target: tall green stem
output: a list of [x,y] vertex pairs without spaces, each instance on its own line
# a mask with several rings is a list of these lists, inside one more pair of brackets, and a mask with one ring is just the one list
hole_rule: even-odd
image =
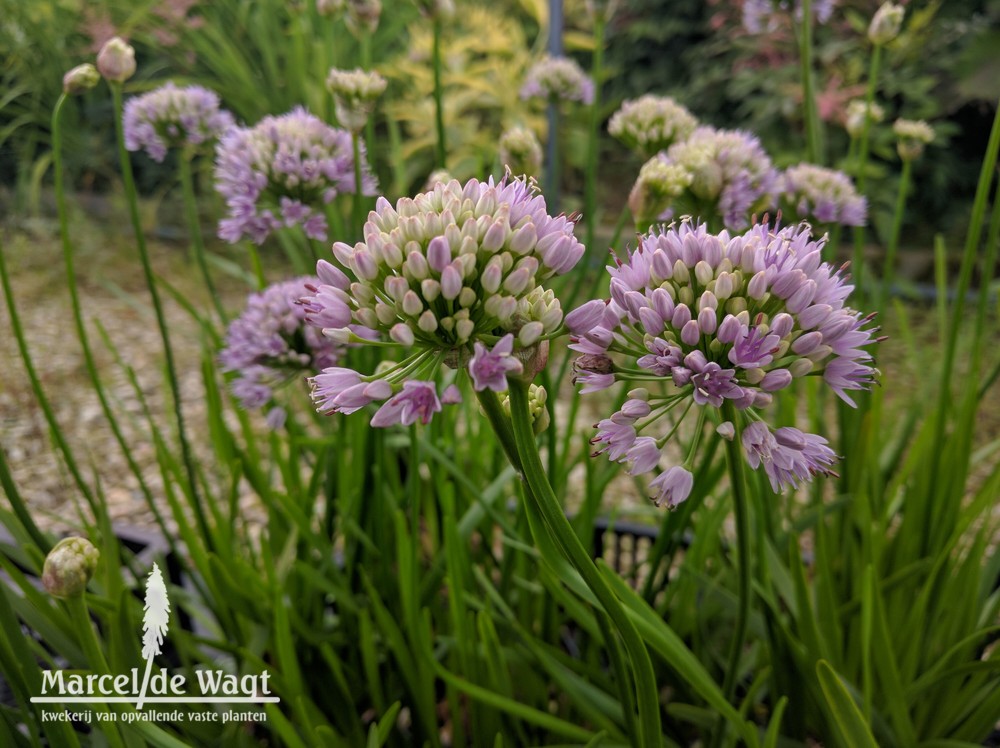
[[211,545],[211,535],[201,502],[193,456],[185,429],[181,397],[173,351],[166,322],[139,215],[137,194],[129,155],[125,146],[122,121],[122,88],[120,83],[109,82],[114,102],[114,120],[120,165],[130,216],[133,226],[137,247],[145,278],[150,294],[161,338],[163,343],[168,382],[171,391],[182,457],[190,492],[192,507],[204,538]]
[[89,336],[84,322],[76,277],[73,246],[69,231],[69,216],[66,199],[62,153],[61,115],[66,96],[62,95],[53,109],[51,129],[55,195],[65,270],[76,332],[83,354],[85,367],[105,417],[132,473],[136,478],[144,497],[165,537],[173,548],[172,536],[166,532],[166,525],[153,497],[142,470],[134,459],[132,447],[127,441],[112,410],[99,374],[89,341]]
[[178,161],[179,180],[181,184],[185,213],[190,237],[196,260],[219,318],[224,326],[227,322],[227,317],[220,298],[211,276],[206,259],[206,255],[199,217],[191,165],[193,154],[187,152],[180,154]]
[[[374,148],[375,146],[375,118],[373,112],[367,119],[365,126],[365,141],[367,148],[367,156],[370,169],[373,173],[377,173],[376,169]],[[359,39],[361,59],[361,65],[364,70],[369,71],[373,70],[372,47],[372,34],[366,32],[362,32]]]
[[817,164],[823,164],[824,160],[822,134],[816,105],[813,62],[813,39],[812,6],[811,0],[801,0],[801,12],[802,16],[800,42],[801,73],[802,79],[804,109],[809,160]]
[[650,748],[661,745],[662,740],[657,686],[648,652],[631,619],[627,616],[621,603],[581,543],[549,483],[539,455],[533,432],[528,399],[528,385],[522,382],[511,381],[509,391],[514,442],[521,465],[522,475],[529,488],[529,500],[533,500],[546,525],[559,547],[576,569],[614,623],[621,636],[633,670],[639,717],[639,745]]
[[[751,600],[751,581],[749,499],[746,484],[744,463],[741,451],[741,431],[737,412],[731,401],[726,400],[722,407],[722,419],[732,423],[735,430],[733,438],[726,442],[727,462],[732,490],[734,514],[737,535],[736,542],[738,573],[738,603],[734,631],[732,636],[723,685],[723,692],[727,700],[732,702],[735,692],[741,655],[745,644]],[[714,745],[719,745],[725,728],[722,717],[717,721]]]
[[[858,191],[863,195],[866,193],[867,167],[869,152],[869,143],[872,120],[871,112],[874,101],[881,61],[882,45],[876,45],[873,50],[869,70],[865,117],[858,149],[858,157],[856,167],[856,175]],[[854,234],[853,274],[856,288],[859,294],[864,294],[863,281],[863,255],[866,232],[864,226],[855,227]]]
[[352,207],[352,230],[356,238],[361,239],[364,221],[363,210],[363,185],[360,140],[360,135],[356,132],[352,132],[352,141],[353,151],[355,192]]
[[442,31],[442,23],[436,14],[433,20],[433,41],[432,56],[435,108],[435,120],[437,136],[436,151],[436,167],[440,169],[446,169],[446,137],[444,123],[442,77],[441,39]]
[[[85,599],[85,593],[65,599],[68,609],[79,638],[79,642],[87,659],[90,670],[96,674],[109,674],[108,664],[94,630]],[[110,745],[125,748],[116,720],[107,720],[107,725],[101,725],[101,730]],[[110,711],[106,705],[98,705],[98,710],[106,713]]]
[[911,159],[905,159],[903,163],[893,221],[891,233],[889,238],[883,271],[879,301],[876,308],[883,309],[887,303],[895,272],[898,247],[899,240],[911,175],[912,163]]
[[586,163],[584,208],[586,227],[586,247],[589,251],[594,244],[597,216],[596,188],[598,163],[600,113],[601,109],[601,82],[603,78],[603,58],[605,39],[605,20],[603,8],[599,8],[595,14],[593,38],[594,46],[591,75],[594,86],[593,100],[590,107],[587,159]]

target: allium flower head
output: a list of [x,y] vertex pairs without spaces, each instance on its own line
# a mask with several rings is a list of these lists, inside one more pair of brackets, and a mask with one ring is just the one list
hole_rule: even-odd
[[[772,33],[780,28],[782,20],[789,17],[790,4],[789,0],[745,0],[743,4],[743,25],[746,31],[751,34]],[[837,0],[814,0],[811,6],[814,21],[820,24],[824,24],[828,22],[837,4]],[[795,0],[794,5],[794,17],[796,21],[800,21],[802,16],[802,5],[801,0]]]
[[611,118],[608,127],[608,132],[627,146],[647,158],[660,151],[668,148],[674,143],[686,139],[698,125],[697,119],[684,107],[669,97],[664,97],[647,94],[637,99],[625,101]]
[[690,183],[676,203],[675,214],[689,214],[708,221],[717,216],[729,229],[741,229],[747,226],[752,213],[770,207],[777,185],[778,175],[769,157],[756,137],[746,132],[723,130],[703,126],[695,129],[689,138],[670,147],[665,156],[666,163],[683,168],[691,177]]
[[219,96],[213,92],[200,86],[177,87],[171,82],[140,96],[130,98],[125,104],[123,118],[125,146],[131,151],[145,150],[155,162],[163,162],[169,148],[201,145],[217,139],[235,124],[231,113],[219,108]]
[[[876,342],[870,319],[844,305],[851,288],[842,273],[821,261],[822,240],[814,242],[806,224],[780,228],[758,224],[742,234],[714,233],[684,221],[679,227],[660,230],[641,237],[639,247],[610,268],[610,299],[591,301],[566,316],[574,340],[570,347],[582,354],[576,365],[577,378],[590,392],[623,380],[634,386],[621,410],[599,423],[594,443],[611,459],[629,463],[634,474],[651,471],[659,465],[662,449],[677,423],[653,428],[679,411],[678,423],[692,409],[732,407],[749,426],[743,431],[743,441],[751,467],[763,465],[776,490],[829,471],[835,459],[822,438],[782,429],[772,433],[759,414],[771,403],[772,395],[803,376],[821,376],[837,395],[853,406],[848,391],[870,389],[877,375],[867,348]],[[650,484],[660,500],[676,503],[691,487],[683,473],[675,472]],[[659,380],[661,393],[652,391]],[[695,453],[692,447],[685,469]]]
[[692,184],[694,175],[683,166],[668,162],[664,157],[657,155],[644,164],[630,193],[628,203],[635,220],[639,225],[649,225],[656,221],[669,220],[670,207]]
[[785,211],[801,220],[811,220],[819,224],[831,225],[864,226],[867,218],[867,200],[859,195],[851,179],[843,172],[807,163],[803,163],[789,168],[783,173],[781,181],[781,201]]
[[502,166],[509,168],[514,175],[537,176],[541,170],[542,160],[542,147],[537,137],[531,129],[519,126],[509,129],[502,134],[499,143],[499,158]]
[[94,88],[100,80],[101,76],[93,64],[89,63],[85,63],[77,66],[68,71],[63,78],[63,90],[66,95],[74,95],[79,94]]
[[856,99],[849,102],[846,112],[845,128],[850,136],[856,138],[861,136],[865,129],[866,118],[870,117],[871,124],[883,122],[885,114],[884,109],[878,104],[873,101],[869,110],[865,101],[860,99]]
[[594,97],[594,83],[573,59],[562,57],[553,57],[546,55],[529,69],[520,93],[522,99],[540,99],[546,102],[558,100],[565,101],[575,101],[587,105],[592,104]]
[[923,153],[925,146],[933,141],[935,136],[934,130],[926,121],[920,120],[916,121],[901,119],[897,119],[893,126],[893,132],[898,137],[897,150],[901,159],[905,161],[913,160],[920,157]]
[[[507,178],[498,182],[436,183],[430,191],[398,201],[395,207],[380,197],[364,228],[364,240],[353,247],[337,241],[333,248],[337,263],[357,279],[353,282],[336,266],[321,260],[317,269],[323,284],[304,302],[308,318],[334,340],[351,343],[401,346],[406,354],[404,360],[370,376],[340,370],[329,376],[327,371],[313,379],[313,397],[323,412],[351,412],[362,394],[370,402],[391,396],[410,400],[423,415],[437,410],[428,388],[400,390],[404,382],[418,380],[432,387],[442,364],[469,371],[475,389],[503,390],[508,374],[536,374],[547,356],[547,337],[560,329],[563,316],[560,303],[543,282],[574,267],[585,250],[573,235],[574,221],[564,216],[550,217],[543,197],[526,180]],[[403,410],[401,404],[372,425],[384,425],[390,414],[396,422],[414,410]]]
[[[314,374],[335,364],[344,349],[305,321],[306,311],[298,300],[321,286],[320,278],[303,277],[271,285],[262,291],[249,295],[245,311],[229,324],[224,347],[218,356],[223,371],[237,373],[231,385],[233,393],[247,410],[260,408],[272,401],[276,387],[305,374]],[[273,411],[269,421],[279,416]]]
[[341,125],[356,133],[362,130],[370,117],[376,102],[387,87],[387,80],[377,73],[358,69],[348,71],[335,69],[330,69],[326,82],[327,88],[334,95],[336,116]]
[[100,552],[88,539],[80,537],[69,537],[61,540],[55,545],[45,558],[41,580],[46,591],[55,597],[62,598],[78,597],[83,594],[95,571],[100,558]]
[[108,40],[102,47],[97,57],[96,66],[101,75],[109,82],[122,83],[132,77],[136,70],[135,49],[119,37],[115,36]]
[[[234,244],[245,236],[259,244],[273,231],[285,226],[301,225],[307,236],[326,241],[328,227],[322,208],[340,193],[354,193],[354,163],[351,136],[346,130],[331,127],[301,107],[286,114],[266,117],[252,128],[232,127],[217,144],[215,172],[216,188],[226,200],[228,215],[219,225],[219,237]],[[375,194],[376,181],[369,171],[367,163],[362,163],[363,189],[366,195]]]
[[900,32],[905,12],[903,5],[885,1],[878,9],[871,20],[868,31],[869,40],[876,46],[882,46],[894,40]]

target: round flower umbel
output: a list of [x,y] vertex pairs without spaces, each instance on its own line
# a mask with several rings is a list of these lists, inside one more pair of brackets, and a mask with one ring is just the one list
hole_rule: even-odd
[[723,130],[703,126],[695,129],[687,140],[673,144],[665,154],[659,155],[669,164],[683,168],[691,177],[690,183],[673,205],[675,215],[691,215],[710,222],[717,215],[728,229],[742,229],[748,225],[752,213],[770,208],[777,187],[778,175],[769,157],[756,137],[746,132]]
[[352,132],[359,133],[365,126],[374,109],[375,103],[387,87],[387,80],[376,72],[365,71],[359,68],[350,71],[333,68],[329,72],[326,82],[327,88],[334,95],[336,115],[338,122]]
[[[246,409],[259,409],[272,401],[275,388],[305,374],[314,374],[335,364],[342,353],[342,347],[322,334],[320,330],[305,322],[306,311],[299,302],[300,298],[322,284],[316,277],[303,277],[272,285],[260,292],[249,295],[246,310],[229,325],[224,346],[218,357],[224,371],[238,374],[231,384],[232,392]],[[268,414],[268,423],[277,429],[284,421],[284,410],[275,406]]]
[[[633,475],[658,470],[665,445],[691,410],[698,405],[699,423],[686,462],[663,473],[651,483],[657,503],[678,504],[691,490],[689,471],[708,408],[727,408],[748,424],[741,439],[750,466],[763,466],[775,491],[830,471],[836,457],[822,438],[792,429],[770,430],[759,413],[771,403],[772,395],[802,376],[821,376],[837,395],[853,406],[849,391],[870,389],[877,373],[867,348],[878,341],[875,328],[868,326],[874,315],[865,316],[844,305],[851,288],[841,271],[821,262],[822,241],[812,240],[807,224],[776,228],[763,223],[737,235],[708,233],[706,227],[686,223],[641,237],[639,248],[610,268],[610,300],[592,300],[567,315],[566,324],[575,337],[571,347],[582,354],[576,363],[577,380],[588,393],[624,380],[633,387],[622,409],[599,423],[594,443],[611,459],[629,464]],[[734,429],[724,423],[719,432],[731,438]]]
[[171,82],[140,96],[129,99],[124,106],[123,124],[125,145],[131,151],[144,150],[155,162],[162,162],[170,148],[197,147],[214,141],[235,124],[232,114],[219,108],[219,96],[213,92],[200,86],[178,87]]
[[436,381],[442,365],[468,370],[475,390],[505,390],[507,375],[532,374],[545,364],[548,338],[560,331],[563,315],[558,299],[543,285],[547,279],[572,269],[585,250],[574,236],[574,219],[548,215],[544,199],[526,180],[508,178],[498,182],[438,183],[428,192],[398,201],[395,207],[380,197],[364,228],[364,241],[352,247],[338,241],[333,248],[337,262],[358,280],[352,282],[345,272],[324,260],[317,265],[321,283],[313,295],[302,300],[309,320],[337,342],[403,347],[406,357],[367,376],[345,368],[328,369],[313,379],[313,397],[320,411],[350,413],[374,401],[388,399],[371,424],[427,422],[447,398],[438,398]]
[[801,220],[811,220],[818,224],[831,225],[864,226],[867,218],[867,200],[859,195],[851,179],[843,172],[807,163],[803,163],[788,168],[783,174],[781,180],[781,202],[783,210]]
[[[316,240],[327,240],[327,222],[322,208],[340,194],[354,192],[354,162],[351,134],[345,130],[332,127],[299,106],[285,115],[266,117],[252,128],[233,128],[217,143],[215,168],[216,188],[226,200],[228,215],[219,225],[219,237],[234,244],[245,236],[260,245],[272,231],[285,226],[301,225],[306,235]],[[363,162],[363,193],[374,195],[378,186],[367,165]]]
[[608,125],[608,132],[632,150],[647,158],[660,151],[669,148],[673,143],[687,139],[698,125],[697,119],[684,107],[671,98],[647,94],[633,100],[628,100],[613,114]]
[[553,57],[546,55],[529,69],[520,93],[521,99],[540,99],[545,102],[554,101],[575,101],[589,106],[594,100],[594,83],[574,60],[564,57]]

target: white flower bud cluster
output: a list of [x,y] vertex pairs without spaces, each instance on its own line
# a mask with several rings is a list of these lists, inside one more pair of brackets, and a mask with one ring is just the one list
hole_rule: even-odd
[[934,141],[935,134],[934,130],[926,121],[920,120],[916,121],[903,119],[897,119],[893,126],[893,132],[898,137],[897,150],[901,159],[905,161],[913,160],[921,156],[926,145]]
[[681,195],[693,183],[694,175],[683,166],[670,163],[660,156],[655,156],[643,165],[629,196],[629,207],[635,219],[640,225],[651,223],[664,217],[663,215],[669,208],[674,199]]
[[866,117],[866,112],[870,112],[871,125],[883,122],[885,115],[884,109],[878,104],[873,101],[869,110],[864,100],[857,99],[849,102],[846,112],[845,128],[850,136],[856,138],[861,136],[864,130]]
[[330,69],[326,82],[327,89],[334,95],[336,116],[341,125],[355,133],[360,132],[364,127],[374,108],[375,103],[387,87],[387,80],[377,73],[358,69],[350,71],[335,69]]
[[509,129],[502,134],[499,143],[499,157],[501,165],[510,169],[511,173],[518,175],[524,175],[537,176],[541,170],[542,160],[542,146],[534,132],[528,128],[519,126]]
[[625,101],[612,117],[608,126],[608,132],[628,147],[646,157],[668,148],[675,142],[683,141],[690,136],[698,124],[697,119],[684,107],[671,98],[647,94],[637,99]]

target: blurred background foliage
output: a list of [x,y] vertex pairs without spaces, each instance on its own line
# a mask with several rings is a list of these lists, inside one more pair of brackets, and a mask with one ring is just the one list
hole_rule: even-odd
[[[129,37],[138,49],[139,75],[128,86],[134,92],[160,84],[165,77],[213,87],[241,121],[251,122],[302,102],[322,117],[332,119],[332,104],[323,84],[328,69],[365,56],[393,81],[380,116],[373,160],[385,189],[394,195],[420,188],[432,168],[431,70],[427,64],[431,25],[410,2],[390,2],[371,39],[359,41],[339,18],[320,16],[314,0],[178,0],[135,2],[123,0],[0,0],[0,185],[9,189],[19,210],[37,212],[42,186],[50,178],[49,117],[64,70],[90,58],[113,32]],[[620,0],[608,28],[604,90],[605,120],[624,99],[650,92],[675,96],[708,124],[750,130],[759,135],[779,166],[790,164],[803,143],[797,45],[789,26],[754,36],[743,30],[741,0]],[[888,124],[898,116],[931,120],[940,138],[913,173],[918,189],[907,229],[910,237],[958,231],[966,214],[1000,81],[1000,0],[911,1],[905,34],[890,46],[880,82],[879,100],[886,108],[886,125],[873,135],[872,224],[877,235],[884,235],[899,174]],[[544,118],[517,97],[525,69],[545,50],[549,14],[545,0],[506,0],[492,4],[463,2],[445,32],[445,97],[452,172],[460,178],[495,173],[497,139],[504,128],[525,123],[545,138]],[[829,23],[816,28],[817,83],[829,165],[842,166],[847,142],[842,123],[847,101],[862,96],[868,50],[864,30],[876,0],[841,0]],[[67,127],[67,168],[77,190],[107,192],[116,172],[109,107],[96,95],[72,100],[68,116],[97,127]],[[632,182],[640,164],[607,136],[602,144],[602,205],[616,202]],[[564,48],[589,67],[592,22],[582,0],[566,0]],[[571,123],[561,134],[568,165],[583,157],[584,126]],[[174,170],[142,160],[138,177],[147,194]],[[573,194],[574,170],[567,170],[568,193]]]

